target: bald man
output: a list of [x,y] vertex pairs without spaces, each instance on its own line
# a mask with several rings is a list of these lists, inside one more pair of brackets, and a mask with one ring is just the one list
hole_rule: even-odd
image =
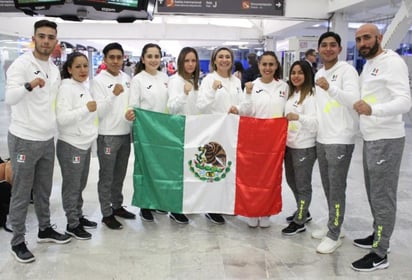
[[402,115],[410,110],[411,103],[410,98],[410,90],[407,66],[401,57],[392,50],[384,50],[381,45],[382,37],[377,27],[372,24],[364,24],[356,32],[356,46],[360,55],[367,60],[360,77],[361,93],[361,100],[357,101],[353,106],[360,116],[360,128],[364,142],[363,147],[363,159],[365,186],[373,218],[373,233],[368,237],[354,240],[354,245],[363,248],[370,249],[370,253],[352,263],[352,269],[359,271],[370,271],[387,268],[389,264],[387,256],[390,239],[394,228],[396,216],[396,200],[400,166],[405,142],[405,130]]

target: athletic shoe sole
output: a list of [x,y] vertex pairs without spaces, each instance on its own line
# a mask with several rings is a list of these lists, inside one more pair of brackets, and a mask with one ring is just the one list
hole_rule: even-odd
[[376,266],[371,268],[357,268],[352,265],[351,266],[352,269],[356,271],[363,272],[371,272],[377,270],[383,269],[387,269],[389,266],[389,262],[386,262],[386,263],[379,265]]
[[142,214],[140,212],[139,216],[140,215],[142,221],[149,222],[154,222],[154,221],[153,217],[152,219],[148,219],[144,218]]
[[87,226],[83,225],[83,228],[86,229],[96,229],[97,228],[97,224],[96,226]]
[[188,221],[181,221],[177,219],[174,215],[169,215],[169,218],[174,221],[178,224],[187,224],[190,222]]
[[297,234],[301,232],[305,232],[306,230],[306,228],[304,227],[302,228],[300,228],[293,232],[290,232],[286,233],[282,231],[282,234],[286,236],[292,236]]
[[218,225],[222,225],[226,223],[224,221],[222,222],[217,221],[212,218],[209,214],[205,214],[206,218],[208,218],[208,220],[209,220],[213,223]]
[[74,233],[70,232],[66,230],[65,233],[73,237],[78,240],[87,240],[91,239],[92,236],[88,237],[84,237],[78,236]]
[[71,237],[65,240],[58,240],[50,238],[37,238],[37,243],[49,243],[64,244],[69,243],[72,239]]
[[35,261],[35,257],[34,256],[31,258],[25,260],[18,257],[16,253],[11,249],[10,250],[11,253],[17,261],[21,263],[28,263],[33,262]]
[[[361,244],[354,242],[353,241],[353,245],[360,248],[365,249],[372,249],[372,245],[367,245]],[[391,248],[390,247],[387,249],[387,253],[390,253],[391,252]]]

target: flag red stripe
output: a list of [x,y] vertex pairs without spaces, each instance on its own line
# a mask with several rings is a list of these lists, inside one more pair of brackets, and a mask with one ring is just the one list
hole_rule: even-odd
[[245,117],[241,117],[239,125],[237,151],[236,174],[236,189],[235,214],[250,217],[266,216],[279,213],[282,207],[281,189],[283,161],[285,149],[287,132],[287,121],[285,118],[265,119],[260,119]]

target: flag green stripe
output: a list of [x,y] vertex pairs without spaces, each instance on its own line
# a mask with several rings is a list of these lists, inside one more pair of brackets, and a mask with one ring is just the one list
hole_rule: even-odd
[[[185,116],[179,115],[170,115],[143,110],[135,107],[136,120],[133,124],[133,133],[135,152],[134,178],[134,192],[132,204],[139,207],[144,208],[166,210],[182,213],[183,187],[183,167],[185,124]],[[141,162],[145,162],[145,164],[138,164]]]

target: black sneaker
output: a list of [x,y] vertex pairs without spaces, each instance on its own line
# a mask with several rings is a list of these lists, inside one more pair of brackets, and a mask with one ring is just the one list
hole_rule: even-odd
[[73,228],[71,228],[67,225],[65,233],[79,240],[86,240],[91,239],[92,235],[84,229],[84,228],[80,223],[77,227]]
[[154,220],[153,215],[150,209],[147,209],[141,208],[140,212],[140,216],[143,221],[148,222],[153,222]]
[[52,243],[63,244],[67,243],[71,241],[71,237],[65,234],[61,234],[57,232],[52,228],[54,227],[49,227],[42,231],[40,230],[39,229],[37,241],[39,243],[45,243],[50,242]]
[[[353,242],[354,245],[361,248],[367,249],[371,249],[373,244],[374,238],[374,234],[371,234],[371,235],[365,238],[359,239],[355,239]],[[387,253],[389,253],[391,252],[391,248],[390,247],[387,249]]]
[[371,249],[373,244],[374,238],[374,234],[371,234],[371,235],[365,238],[357,239],[354,240],[353,243],[355,246],[366,249]]
[[159,210],[157,209],[156,208],[155,213],[162,215],[166,215],[168,212],[163,210]]
[[[286,219],[287,223],[291,223],[294,219],[294,217],[297,213],[297,212],[296,210],[293,214],[293,215],[287,217]],[[312,220],[312,218],[310,213],[308,210],[307,215],[305,223],[306,223]]]
[[123,227],[121,223],[117,221],[113,213],[112,215],[108,216],[102,218],[102,222],[108,227],[111,229],[116,230],[122,229]]
[[225,224],[225,220],[221,214],[208,213],[204,215],[213,223],[221,225],[221,224]]
[[23,242],[19,244],[11,247],[11,252],[12,254],[18,262],[25,263],[27,263],[35,261],[35,257],[34,256],[28,249],[25,243],[26,242]]
[[121,207],[117,209],[113,209],[113,214],[116,216],[126,219],[135,219],[136,217],[136,215],[128,211],[123,207]]
[[305,224],[300,225],[292,221],[287,227],[282,230],[282,234],[289,236],[291,236],[297,234],[297,233],[306,231]]
[[169,215],[169,217],[177,223],[180,224],[188,224],[189,222],[188,218],[183,214],[177,213],[172,213],[172,211]]
[[375,253],[369,253],[362,258],[352,263],[351,268],[357,271],[365,272],[369,272],[380,269],[385,269],[389,267],[389,263],[386,254],[384,257],[380,257]]
[[84,228],[97,228],[97,223],[93,221],[91,221],[87,219],[83,216],[80,219],[79,217],[79,222],[83,227]]

